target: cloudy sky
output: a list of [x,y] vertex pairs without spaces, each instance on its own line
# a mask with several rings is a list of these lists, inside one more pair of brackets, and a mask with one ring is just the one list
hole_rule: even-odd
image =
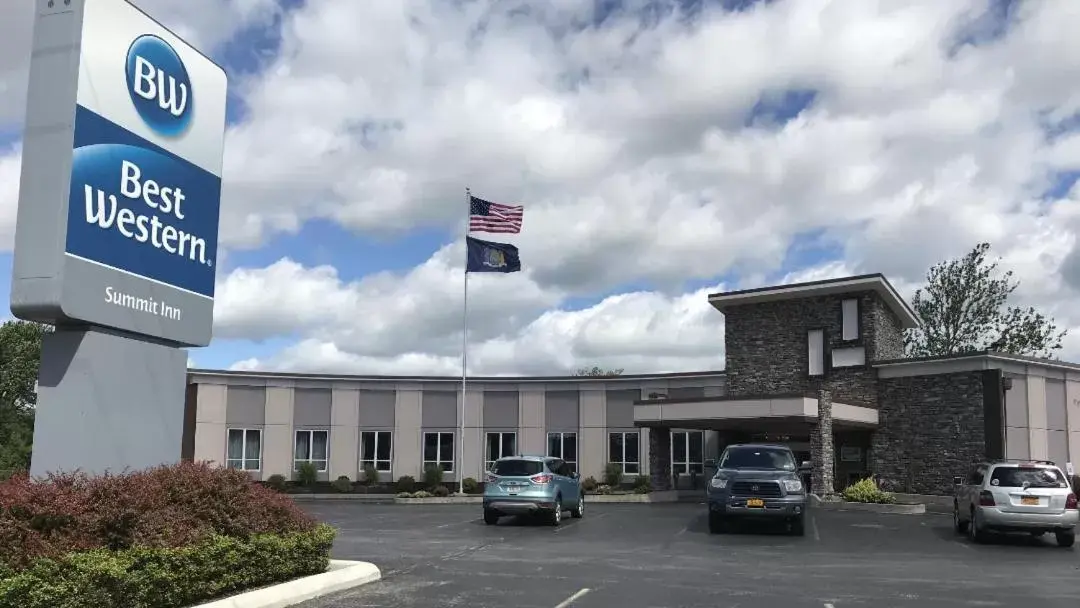
[[[970,0],[378,0],[140,0],[136,3],[226,65],[231,81],[214,344],[190,353],[198,366],[374,373],[461,373],[464,187],[492,201],[525,204],[524,229],[507,240],[521,247],[523,273],[469,277],[469,358],[471,374],[558,373],[593,364],[636,372],[718,369],[723,367],[723,316],[707,306],[707,292],[865,272],[883,272],[906,294],[916,287],[933,261],[962,254],[985,239],[1022,280],[1018,302],[1035,304],[1072,330],[1062,357],[1080,361],[1080,254],[1075,236],[1080,222],[1080,91],[1080,2]],[[0,265],[10,269],[33,3],[21,0],[0,3]],[[0,293],[6,299],[9,272],[4,270]]]

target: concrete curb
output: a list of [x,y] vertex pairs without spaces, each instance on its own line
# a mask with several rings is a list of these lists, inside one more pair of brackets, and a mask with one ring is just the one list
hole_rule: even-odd
[[[608,495],[586,494],[586,503],[612,503],[625,504],[648,503],[661,503],[676,502],[680,499],[678,493],[673,491],[666,491],[647,494],[626,494]],[[483,496],[458,496],[456,497],[402,498],[394,498],[393,503],[398,504],[410,505],[431,504],[482,504]]]
[[381,572],[374,564],[359,561],[331,560],[329,568],[327,572],[243,593],[226,598],[194,606],[191,608],[282,608],[295,605],[324,595],[367,584],[380,580]]
[[824,501],[818,495],[810,494],[810,504],[812,508],[834,511],[856,511],[883,514],[897,514],[912,515],[923,514],[927,511],[925,504],[883,504],[850,502],[841,500],[837,501]]
[[344,493],[346,494],[286,494],[297,501],[328,500],[350,501],[359,502],[370,504],[393,504],[395,500],[395,495],[391,494],[377,495],[353,494]]

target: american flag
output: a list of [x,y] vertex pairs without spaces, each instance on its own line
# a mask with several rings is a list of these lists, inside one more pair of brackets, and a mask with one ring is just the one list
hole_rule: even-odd
[[523,206],[508,205],[490,202],[470,195],[469,200],[470,204],[469,227],[469,232],[509,233],[516,234],[520,232],[523,220]]

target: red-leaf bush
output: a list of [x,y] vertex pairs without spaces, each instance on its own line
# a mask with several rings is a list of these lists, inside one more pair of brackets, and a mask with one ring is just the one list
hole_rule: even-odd
[[204,540],[213,535],[244,539],[256,534],[281,534],[312,531],[317,523],[296,506],[290,498],[252,482],[246,473],[202,463],[184,463],[129,473],[91,477],[78,473],[53,474],[38,482],[21,473],[0,484],[0,569],[22,570],[40,557],[57,557],[72,552],[99,548],[119,550],[135,546],[155,548],[180,547]]

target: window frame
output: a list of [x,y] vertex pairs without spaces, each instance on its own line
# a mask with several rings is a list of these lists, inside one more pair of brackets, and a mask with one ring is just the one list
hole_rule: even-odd
[[[330,441],[329,437],[330,433],[329,429],[322,429],[315,428],[311,429],[294,429],[293,462],[293,472],[298,471],[300,463],[309,462],[316,465],[317,472],[322,473],[327,472],[329,468],[330,452]],[[314,437],[316,433],[323,433],[326,438],[324,443],[325,449],[325,459],[317,459],[313,458],[314,446]],[[307,458],[297,458],[296,453],[298,444],[298,440],[301,434],[308,434],[308,453]],[[319,462],[323,463],[322,468],[318,467]]]
[[[451,463],[449,469],[443,469],[443,474],[455,474],[456,470],[456,463],[458,447],[457,442],[457,433],[454,431],[422,431],[421,438],[421,471],[426,471],[429,464],[435,464],[441,467],[442,463],[447,462]],[[435,435],[440,437],[436,442],[436,456],[437,460],[427,460],[426,455],[426,440],[428,435]],[[441,435],[449,435],[451,439],[450,442],[450,460],[443,460]]]
[[[860,298],[844,298],[841,302],[841,342],[856,342],[861,338],[862,330],[861,317],[862,303]],[[849,306],[853,306],[853,310],[849,310]],[[849,334],[849,328],[853,333],[853,335]]]
[[[239,470],[251,472],[261,472],[263,445],[263,429],[250,427],[228,427],[226,430],[226,444],[225,463],[227,468],[235,468]],[[247,453],[248,433],[258,433],[259,439],[259,454],[256,460],[257,464],[257,468],[248,468],[245,466],[249,460],[246,455]],[[235,459],[229,457],[229,435],[234,431],[239,431],[242,433],[241,452],[241,458]],[[238,469],[230,464],[238,460],[241,466]]]
[[[809,328],[806,333],[806,372],[809,377],[814,378],[820,378],[825,377],[828,367],[828,349],[827,347],[828,335],[824,328],[816,327],[818,328]],[[821,347],[819,353],[812,353],[813,341],[810,337],[814,334],[821,334]],[[820,371],[814,374],[813,361],[815,355],[820,355]]]
[[[379,474],[387,473],[392,475],[393,462],[395,445],[393,431],[387,430],[361,430],[360,434],[359,457],[358,463],[361,473],[364,469],[366,463],[372,463]],[[375,444],[373,452],[375,458],[371,460],[364,459],[364,436],[367,434],[374,434]],[[385,434],[389,437],[390,443],[390,451],[388,459],[382,459],[378,458],[378,451],[381,443],[380,438],[381,434]],[[379,463],[386,462],[386,469],[379,468]]]
[[[502,457],[519,455],[520,450],[517,449],[518,435],[517,431],[486,431],[484,437],[484,472],[491,471],[495,461]],[[491,445],[489,441],[492,435],[499,435],[499,445],[498,452],[501,455],[494,459],[490,459],[491,455],[488,450]],[[510,454],[503,454],[506,448],[504,441],[507,435],[513,436],[514,448]]]
[[[641,432],[636,430],[634,431],[609,431],[607,444],[608,446],[608,463],[619,464],[624,475],[631,475],[638,476],[642,475],[641,468]],[[637,445],[636,461],[630,461],[626,460],[627,451],[626,444],[626,436],[635,436]],[[611,454],[611,440],[614,435],[621,435],[621,445],[622,453],[619,459],[615,459],[613,454]],[[627,465],[634,465],[637,470],[632,472],[627,470]]]
[[[578,472],[578,463],[577,454],[579,450],[578,435],[578,431],[547,431],[548,458],[557,458],[568,464],[572,472]],[[567,435],[573,436],[575,445],[575,459],[572,460],[565,458],[565,440]],[[551,454],[551,440],[553,436],[559,436],[559,454]]]
[[[696,465],[697,469],[697,475],[704,475],[705,432],[701,430],[685,429],[671,431],[670,457],[671,469],[671,475],[689,476],[693,473],[691,467]],[[690,438],[693,433],[701,437],[701,457],[700,461],[696,461],[691,458],[691,443]],[[683,436],[686,458],[681,461],[676,460],[675,455],[675,446],[678,434]],[[675,469],[676,465],[683,465],[686,472],[675,473]]]

